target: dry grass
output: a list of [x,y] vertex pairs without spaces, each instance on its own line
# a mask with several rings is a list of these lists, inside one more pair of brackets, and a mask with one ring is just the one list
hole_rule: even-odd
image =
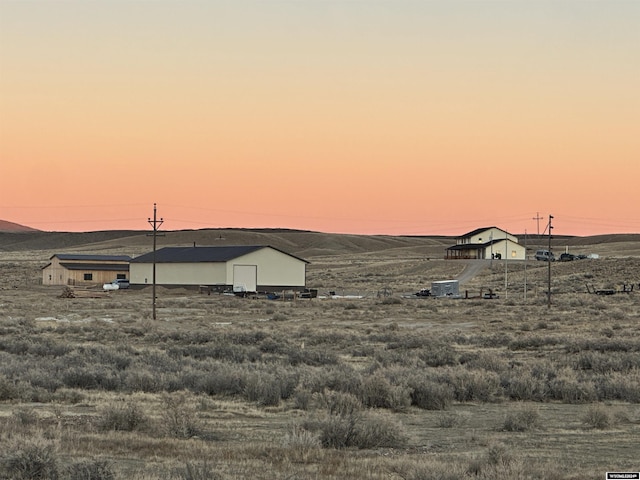
[[[58,298],[61,288],[39,286],[36,279],[51,250],[17,250],[3,253],[0,309],[0,478],[35,478],[32,468],[46,468],[48,478],[153,479],[329,479],[532,478],[536,479],[602,478],[607,470],[637,470],[637,440],[640,426],[640,292],[603,297],[586,294],[585,282],[602,287],[640,281],[640,260],[634,256],[553,264],[552,309],[546,306],[546,265],[527,265],[527,294],[524,298],[524,264],[508,263],[508,291],[504,291],[504,263],[495,262],[463,286],[472,296],[489,287],[500,294],[499,300],[411,298],[402,296],[438,280],[461,274],[465,263],[428,259],[417,240],[347,239],[354,246],[347,252],[344,239],[329,238],[325,243],[309,233],[299,234],[310,242],[308,285],[321,289],[363,294],[363,299],[319,299],[288,302],[201,295],[187,289],[158,289],[158,321],[150,320],[150,291],[142,290],[117,291],[105,298]],[[98,244],[101,252],[126,251],[121,239]],[[423,250],[442,248],[434,239]],[[610,250],[618,252],[621,244],[613,242]],[[383,288],[391,297],[377,296]]]

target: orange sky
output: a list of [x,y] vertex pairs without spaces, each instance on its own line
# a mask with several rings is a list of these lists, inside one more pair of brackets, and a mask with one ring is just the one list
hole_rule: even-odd
[[363,234],[461,234],[477,227],[496,225],[516,233],[537,231],[536,216],[554,215],[555,234],[640,233],[637,194],[640,171],[640,1],[581,2],[560,0],[511,2],[459,1],[232,1],[82,2],[78,0],[16,2],[0,0],[0,218],[45,230],[145,229],[155,201],[166,230],[214,227],[276,227]]

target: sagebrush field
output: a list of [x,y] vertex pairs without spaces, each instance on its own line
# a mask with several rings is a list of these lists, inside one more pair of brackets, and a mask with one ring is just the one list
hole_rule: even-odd
[[[418,298],[411,294],[432,281],[459,277],[469,265],[463,261],[443,261],[443,248],[451,239],[358,239],[326,235],[274,235],[257,239],[309,259],[307,286],[363,298],[323,298],[283,301],[200,294],[194,290],[157,288],[158,320],[151,320],[151,288],[112,292],[99,298],[60,298],[63,288],[39,286],[40,271],[51,254],[64,251],[138,254],[149,250],[145,236],[34,248],[4,247],[0,257],[0,478],[169,480],[236,479],[603,479],[607,471],[640,471],[640,255],[637,239],[564,240],[573,249],[600,253],[601,259],[553,263],[551,307],[547,302],[547,265],[542,262],[486,262],[461,288],[471,298],[491,289],[499,299]],[[588,294],[586,286],[619,290],[635,284],[634,291],[607,296]],[[188,233],[177,233],[164,242],[186,241]],[[225,232],[228,242],[241,233]],[[258,234],[244,231],[253,244]]]

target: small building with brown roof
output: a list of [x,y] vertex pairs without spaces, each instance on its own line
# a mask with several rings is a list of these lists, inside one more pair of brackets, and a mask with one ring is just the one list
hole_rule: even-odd
[[129,256],[70,254],[56,254],[49,258],[50,263],[42,268],[42,285],[79,285],[88,286],[109,283],[117,279],[127,279],[129,275],[129,263],[131,259]]

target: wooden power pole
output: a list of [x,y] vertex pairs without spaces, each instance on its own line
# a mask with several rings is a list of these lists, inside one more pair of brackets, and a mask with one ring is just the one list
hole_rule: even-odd
[[153,219],[149,218],[148,221],[152,227],[153,231],[152,236],[153,236],[152,275],[152,317],[155,321],[156,317],[156,250],[158,231],[163,222],[163,218],[157,219],[157,207],[154,202]]

